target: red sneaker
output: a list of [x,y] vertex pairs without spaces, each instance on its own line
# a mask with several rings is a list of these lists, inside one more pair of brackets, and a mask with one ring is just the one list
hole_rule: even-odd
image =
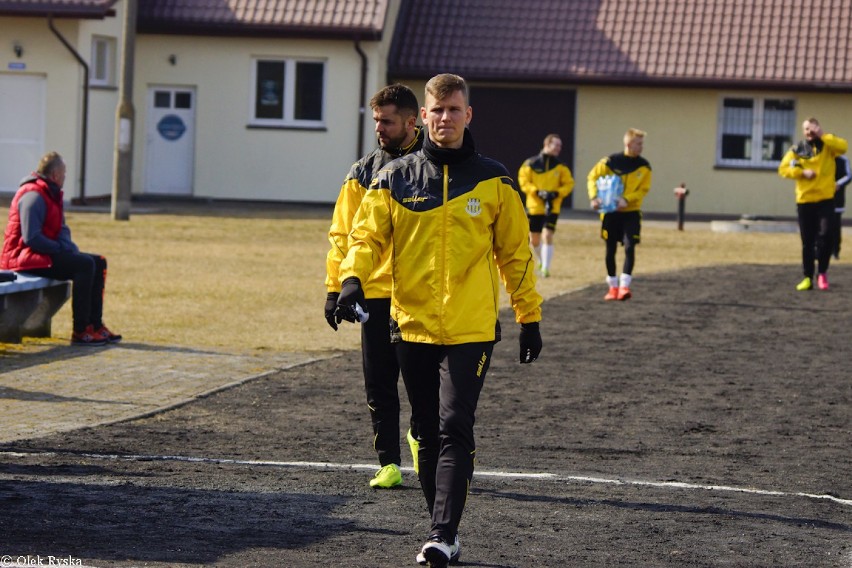
[[82,332],[73,332],[71,338],[71,345],[88,346],[104,346],[108,341],[100,335],[94,330],[92,325],[88,325]]
[[817,283],[819,290],[829,290],[829,284],[827,274],[823,273],[818,274]]
[[617,299],[620,301],[628,300],[632,297],[632,293],[628,287],[623,286],[618,288],[617,293]]
[[122,336],[118,334],[115,334],[109,330],[106,326],[102,325],[98,330],[94,332],[95,336],[100,338],[104,340],[109,343],[116,343],[121,342]]
[[619,289],[616,287],[610,287],[607,293],[604,297],[604,301],[611,301],[619,299]]

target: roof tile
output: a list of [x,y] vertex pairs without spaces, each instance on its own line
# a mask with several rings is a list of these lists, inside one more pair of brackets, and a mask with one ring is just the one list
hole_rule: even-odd
[[[796,6],[785,0],[463,0],[403,0],[389,63],[389,72],[396,77],[427,77],[437,72],[453,71],[474,79],[499,79],[513,81],[695,83],[751,84],[798,87],[809,84],[852,90],[852,0],[809,0],[807,26],[797,17]],[[818,37],[802,35],[819,29]]]
[[139,3],[138,26],[141,33],[168,33],[244,35],[255,35],[261,33],[279,35],[361,37],[377,39],[383,31],[389,0],[144,0]]
[[118,0],[0,0],[0,14],[31,16],[44,16],[50,14],[57,16],[63,16],[85,18],[89,17],[102,18],[109,12]]

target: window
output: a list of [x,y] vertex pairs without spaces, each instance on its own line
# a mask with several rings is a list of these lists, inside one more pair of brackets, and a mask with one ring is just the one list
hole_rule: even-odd
[[93,36],[92,41],[92,53],[89,72],[89,80],[91,85],[96,86],[114,86],[116,83],[116,42],[115,38],[99,36]]
[[786,151],[792,144],[796,129],[795,101],[791,99],[738,97],[723,97],[719,119],[719,138],[717,146],[717,165],[750,168],[777,167]]
[[324,126],[324,99],[325,63],[320,61],[305,61],[289,59],[257,59],[254,63],[254,71],[251,124],[263,126],[281,126],[320,127]]
[[171,109],[192,109],[192,97],[193,93],[189,91],[171,90],[156,90],[154,93],[154,108]]

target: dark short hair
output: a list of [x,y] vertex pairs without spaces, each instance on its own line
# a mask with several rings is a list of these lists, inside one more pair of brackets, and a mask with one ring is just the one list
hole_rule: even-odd
[[46,177],[48,177],[53,174],[58,168],[64,164],[64,161],[61,155],[55,151],[51,151],[44,155],[39,162],[36,172]]
[[400,114],[417,114],[419,110],[419,105],[415,93],[408,87],[399,83],[389,85],[379,90],[370,100],[370,108],[374,110],[380,107],[391,105],[395,105]]

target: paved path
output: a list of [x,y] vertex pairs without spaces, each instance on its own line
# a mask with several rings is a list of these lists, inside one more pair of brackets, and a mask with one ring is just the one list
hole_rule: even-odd
[[0,420],[0,443],[133,418],[176,406],[204,395],[278,370],[329,357],[334,354],[282,353],[263,355],[234,354],[220,351],[126,343],[100,348],[72,347],[63,342],[54,340],[20,346],[0,344]]

